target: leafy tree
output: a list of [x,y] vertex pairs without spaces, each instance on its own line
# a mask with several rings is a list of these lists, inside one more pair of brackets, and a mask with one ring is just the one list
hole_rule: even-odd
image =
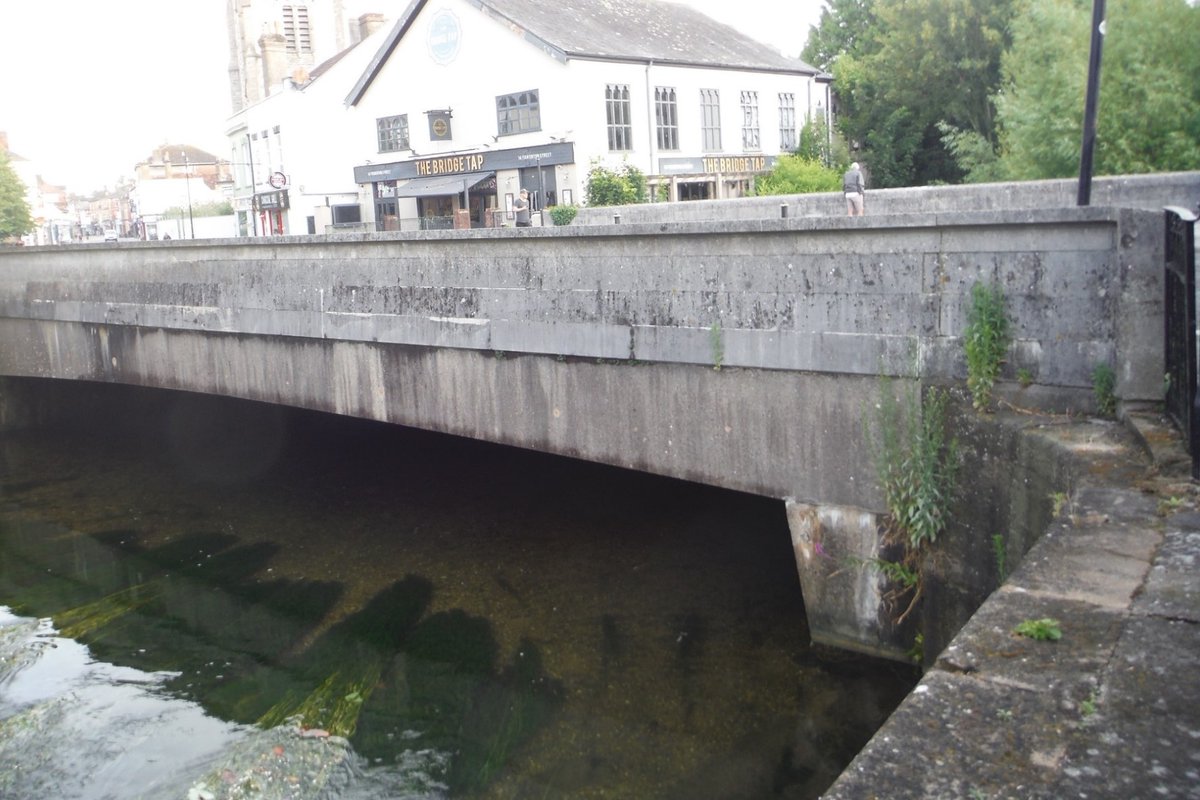
[[[943,140],[942,123],[957,131],[972,131],[994,145],[997,139],[993,99],[1001,79],[1000,60],[1010,40],[1008,31],[1016,0],[833,0],[805,54],[817,61],[830,58],[832,47],[842,48],[831,60],[839,106],[838,124],[872,175],[873,184],[884,187],[960,180],[964,172]],[[852,22],[862,26],[856,33],[848,29]]]
[[[1192,170],[1200,168],[1200,52],[1200,8],[1183,0],[1113,0],[1108,4],[1097,121],[1095,172],[1099,174],[1131,174],[1165,170]],[[1006,174],[1017,179],[1068,177],[1078,173],[1091,27],[1091,3],[1086,0],[1032,0],[1013,21],[1013,47],[1003,60],[1005,85],[995,100],[1003,133],[1001,164]]]
[[808,119],[800,132],[798,145],[794,153],[804,158],[821,163],[832,168],[842,168],[850,162],[849,152],[844,140],[840,135],[830,130],[823,116],[815,116]]
[[841,189],[841,174],[836,170],[825,166],[820,160],[812,159],[797,154],[780,156],[771,172],[755,178],[754,194],[762,196],[837,191]]
[[29,232],[35,227],[26,197],[26,188],[11,167],[6,153],[0,151],[0,242]]
[[869,36],[874,31],[875,23],[873,11],[875,0],[827,0],[826,7],[822,9],[819,25],[811,27],[806,44],[801,54],[804,61],[823,70],[830,71],[837,57],[845,53],[861,52],[862,48],[858,47],[859,38],[865,34]]
[[604,206],[633,204],[647,202],[647,183],[644,173],[630,164],[625,164],[620,172],[611,170],[594,161],[588,173],[586,192],[588,206]]

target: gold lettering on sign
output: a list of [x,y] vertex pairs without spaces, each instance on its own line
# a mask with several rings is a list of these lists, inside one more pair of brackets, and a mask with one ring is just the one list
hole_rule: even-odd
[[473,172],[482,170],[485,160],[483,154],[472,154],[457,156],[425,159],[415,162],[416,172],[420,177]]
[[704,157],[702,160],[705,172],[733,173],[740,172],[758,172],[766,170],[766,157],[760,156],[749,156],[733,157],[724,156],[720,157]]

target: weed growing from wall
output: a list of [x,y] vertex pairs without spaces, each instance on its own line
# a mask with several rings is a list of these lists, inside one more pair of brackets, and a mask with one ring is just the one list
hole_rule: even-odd
[[1007,546],[1003,534],[993,534],[992,541],[993,554],[997,571],[998,581],[1002,585],[1007,577]]
[[900,562],[872,563],[873,567],[899,586],[900,595],[912,593],[907,609],[896,620],[897,624],[906,618],[922,595],[921,565],[925,551],[935,543],[948,524],[960,460],[957,441],[949,436],[947,421],[948,392],[933,387],[922,396],[915,382],[902,400],[896,399],[889,378],[881,381],[881,397],[877,410],[873,445],[876,467],[888,514],[884,538],[885,544],[901,544],[904,554]]
[[719,372],[722,366],[724,355],[724,348],[723,333],[719,323],[714,323],[709,330],[710,347],[712,355],[713,369]]
[[1010,328],[1003,291],[998,284],[985,285],[977,282],[971,289],[971,303],[967,315],[968,322],[963,335],[968,372],[968,385],[975,409],[984,410],[990,405],[992,390],[1011,341]]
[[1092,380],[1094,397],[1098,413],[1106,417],[1113,417],[1116,412],[1116,402],[1115,389],[1116,377],[1113,368],[1106,363],[1100,363],[1095,366],[1092,372]]

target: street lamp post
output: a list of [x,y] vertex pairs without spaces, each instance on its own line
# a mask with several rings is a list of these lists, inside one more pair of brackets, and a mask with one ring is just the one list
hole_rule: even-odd
[[1080,162],[1080,172],[1077,199],[1077,206],[1088,206],[1090,201],[1099,88],[1103,40],[1105,32],[1105,0],[1093,0],[1093,12],[1091,37]]
[[185,183],[187,192],[190,235],[190,239],[195,239],[192,201],[190,191],[190,163],[186,151],[182,153],[185,165]]
[[257,212],[254,207],[254,203],[256,190],[256,183],[254,171],[253,148],[252,141],[248,132],[246,138],[247,144],[248,162],[250,174],[250,190],[251,194],[250,215],[252,221],[254,237],[258,237],[258,221]]

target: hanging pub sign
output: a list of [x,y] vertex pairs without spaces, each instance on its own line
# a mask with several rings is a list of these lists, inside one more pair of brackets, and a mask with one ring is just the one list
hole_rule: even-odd
[[429,133],[431,141],[448,141],[452,140],[452,130],[451,125],[452,113],[450,109],[440,109],[436,110],[431,110],[426,112],[429,123]]

